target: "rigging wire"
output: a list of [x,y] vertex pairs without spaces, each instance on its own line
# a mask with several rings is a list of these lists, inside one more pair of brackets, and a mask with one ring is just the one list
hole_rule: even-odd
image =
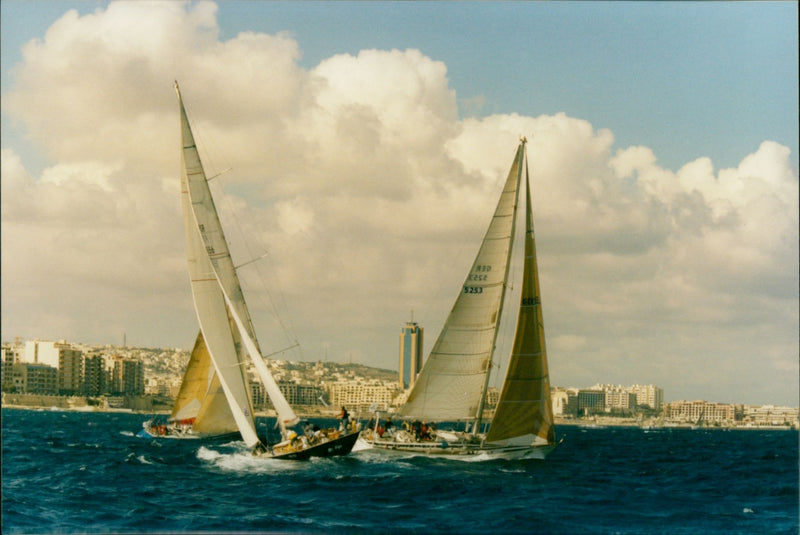
[[[266,300],[262,292],[255,292],[262,306],[271,311],[273,316],[278,323],[284,335],[292,345],[278,353],[297,347],[300,354],[301,360],[305,360],[303,356],[302,347],[299,343],[290,319],[285,319],[278,308],[278,300],[284,307],[286,302],[277,273],[277,269],[271,269],[276,274],[272,277],[278,284],[277,293],[279,298],[274,298],[274,293],[266,282],[266,277],[263,272],[261,260],[265,260],[273,266],[269,251],[265,252],[260,255],[255,254],[251,243],[243,229],[242,220],[234,209],[229,195],[223,195],[223,199],[227,205],[226,208],[230,213],[237,231],[247,253],[247,257],[251,259],[241,264],[240,268],[253,263],[260,286],[266,294]],[[259,242],[259,249],[266,250],[264,246]]]
[[[230,195],[225,192],[224,179],[215,180],[233,168],[223,155],[224,164],[220,166],[216,164],[212,152],[225,155],[219,145],[205,136],[202,128],[197,131],[193,131],[198,148],[204,147],[202,160],[205,168],[211,170],[210,177],[206,179],[210,187],[213,179],[218,194],[214,196],[215,201],[222,199],[226,214],[232,221],[238,238],[244,246],[248,259],[235,268],[238,274],[239,269],[250,264],[255,264],[258,283],[266,294],[266,300],[262,292],[254,292],[260,305],[265,309],[271,311],[289,345],[283,349],[269,354],[273,355],[285,352],[293,348],[298,348],[301,360],[305,360],[293,326],[289,318],[284,319],[278,308],[278,303],[268,285],[260,264],[262,259],[271,260],[269,252],[261,242],[257,244],[264,253],[257,255],[253,252],[253,248],[244,231],[242,221],[233,205]],[[276,274],[273,278],[278,284],[277,292],[283,307],[286,303],[277,274],[277,270],[273,270]],[[219,167],[223,167],[222,171],[216,171]],[[230,232],[226,233],[230,242]]]

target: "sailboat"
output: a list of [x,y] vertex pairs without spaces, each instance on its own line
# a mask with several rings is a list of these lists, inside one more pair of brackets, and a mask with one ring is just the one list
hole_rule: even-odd
[[166,421],[151,419],[144,422],[138,436],[145,438],[194,439],[231,439],[241,436],[234,421],[224,393],[211,360],[201,330],[198,334],[185,371],[179,392],[170,415]]
[[[494,214],[480,247],[441,332],[398,414],[405,421],[406,429],[391,433],[382,431],[377,417],[374,429],[364,431],[358,447],[441,456],[483,455],[487,458],[543,458],[556,447],[536,255],[526,149],[527,140],[522,137]],[[506,291],[510,287],[509,274],[516,227],[518,199],[524,171],[526,193],[524,253],[521,296],[517,310],[516,328],[507,371],[497,406],[487,432],[483,431],[483,418]],[[434,422],[464,422],[473,426],[470,431],[450,431],[436,428]]]
[[[329,456],[346,455],[351,451],[359,435],[358,428],[328,429],[306,435],[290,429],[300,422],[270,373],[260,348],[244,296],[194,139],[177,82],[174,82],[180,110],[182,149],[181,199],[190,278],[195,308],[204,340],[233,419],[246,445],[258,456],[289,459],[303,459],[315,456]],[[263,442],[257,434],[246,366],[248,354],[277,414],[277,423],[281,431],[282,441],[272,445]]]

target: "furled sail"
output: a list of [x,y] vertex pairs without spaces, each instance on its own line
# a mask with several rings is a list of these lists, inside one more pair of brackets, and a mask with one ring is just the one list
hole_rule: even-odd
[[[180,94],[176,84],[180,106],[182,141],[182,169],[181,184],[184,225],[187,241],[187,253],[190,277],[195,307],[205,342],[228,402],[231,412],[244,441],[250,448],[260,443],[256,431],[244,361],[238,330],[233,326],[229,316],[223,292],[211,259],[216,253],[204,241],[208,232],[224,240],[203,169]],[[227,245],[223,249],[227,254]]]
[[525,238],[522,288],[515,336],[506,376],[495,413],[486,437],[486,442],[497,442],[509,445],[527,445],[537,442],[555,443],[555,441],[548,369],[535,245],[529,177],[526,164],[526,231]]
[[472,266],[438,338],[400,413],[402,417],[432,420],[459,420],[476,418],[487,381],[501,313],[516,219],[519,187],[524,156],[524,142],[518,149],[491,222]]
[[237,431],[228,403],[218,379],[204,340],[201,330],[198,335],[187,366],[179,392],[174,404],[170,419],[177,421],[194,419],[193,428],[196,433],[209,436],[227,434]]

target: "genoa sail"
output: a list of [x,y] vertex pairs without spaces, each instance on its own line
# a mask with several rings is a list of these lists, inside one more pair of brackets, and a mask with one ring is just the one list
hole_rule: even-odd
[[486,442],[500,442],[510,445],[523,445],[537,442],[554,443],[555,439],[547,359],[533,224],[530,183],[526,164],[526,221],[522,285],[519,312],[513,345],[507,371],[496,410],[486,437]]
[[258,349],[254,340],[250,338],[245,326],[236,309],[231,302],[227,294],[225,294],[226,299],[232,316],[238,328],[243,341],[269,396],[278,415],[279,424],[285,427],[293,425],[299,422],[299,418],[295,414],[293,410],[281,392],[277,384],[268,369],[263,357]]
[[445,420],[463,420],[479,418],[482,407],[502,310],[517,216],[518,195],[524,159],[524,143],[518,149],[492,219],[473,264],[463,284],[453,307],[432,350],[410,392],[406,403],[399,411],[401,417],[440,421]]
[[178,421],[193,420],[192,428],[195,433],[205,436],[216,436],[229,434],[237,431],[229,406],[212,363],[201,331],[198,335],[194,346],[177,396],[170,417],[171,421]]

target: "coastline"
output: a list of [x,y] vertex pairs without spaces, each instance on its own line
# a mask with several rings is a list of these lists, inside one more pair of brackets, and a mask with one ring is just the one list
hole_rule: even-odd
[[[679,429],[700,430],[716,429],[727,430],[798,430],[790,426],[762,425],[732,425],[728,424],[712,425],[698,425],[687,422],[644,420],[634,417],[627,418],[621,417],[598,416],[589,418],[570,418],[556,417],[554,422],[555,426],[564,426],[597,429],[619,427],[632,427],[647,430]],[[147,415],[169,415],[171,411],[166,409],[144,410],[122,407],[111,407],[107,406],[70,404],[66,401],[71,398],[62,397],[64,402],[59,404],[22,404],[6,403],[6,396],[3,395],[2,409],[11,409],[41,411],[46,411],[116,413],[123,413]],[[337,418],[339,411],[328,407],[306,406],[294,407],[297,415],[300,419],[310,418]],[[275,417],[277,413],[273,409],[255,411],[256,417]]]

